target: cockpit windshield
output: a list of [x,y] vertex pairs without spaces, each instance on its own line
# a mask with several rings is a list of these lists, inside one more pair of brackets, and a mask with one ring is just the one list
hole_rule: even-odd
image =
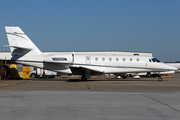
[[162,62],[156,58],[152,58],[157,62]]
[[155,58],[149,59],[150,63],[151,61],[156,62],[161,62],[161,61]]

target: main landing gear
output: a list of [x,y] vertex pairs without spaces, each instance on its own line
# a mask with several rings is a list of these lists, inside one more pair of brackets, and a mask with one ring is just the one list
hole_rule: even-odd
[[163,76],[159,75],[158,81],[162,81],[162,77]]
[[83,81],[87,81],[87,77],[84,75],[82,75],[81,80]]

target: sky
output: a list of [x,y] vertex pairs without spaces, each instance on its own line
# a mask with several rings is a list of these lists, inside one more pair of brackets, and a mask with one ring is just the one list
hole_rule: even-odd
[[41,51],[127,51],[148,52],[152,52],[153,56],[164,62],[171,62],[180,61],[180,6],[180,0],[1,0],[0,5],[0,46],[2,50],[6,50],[2,46],[8,44],[4,26],[19,26]]

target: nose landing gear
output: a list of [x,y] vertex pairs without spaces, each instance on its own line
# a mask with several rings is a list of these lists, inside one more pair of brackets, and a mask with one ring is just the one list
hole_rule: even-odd
[[158,81],[162,81],[162,77],[163,76],[159,75]]

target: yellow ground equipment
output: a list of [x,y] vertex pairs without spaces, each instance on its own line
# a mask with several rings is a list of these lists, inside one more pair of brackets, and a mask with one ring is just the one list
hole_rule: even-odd
[[30,71],[31,73],[30,67],[23,67],[23,65],[15,64],[11,64],[10,67],[10,78],[13,79],[30,79]]
[[23,67],[23,79],[30,79],[30,71],[31,73],[30,67]]
[[10,67],[10,78],[13,79],[22,79],[23,77],[23,66],[21,65],[11,64]]

